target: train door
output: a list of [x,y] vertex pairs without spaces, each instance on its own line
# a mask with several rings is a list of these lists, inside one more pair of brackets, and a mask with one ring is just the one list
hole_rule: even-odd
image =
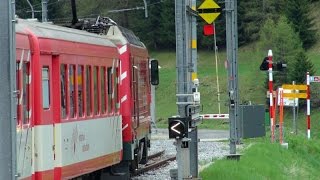
[[134,60],[133,56],[131,59],[132,63],[132,90],[133,108],[133,112],[132,110],[133,118],[133,126],[135,129],[139,127],[139,81],[139,64],[135,58]]
[[18,91],[17,100],[17,171],[19,175],[19,179],[21,179],[32,176],[32,157],[31,159],[32,153],[32,123],[31,112],[32,108],[31,97],[31,77],[30,64],[31,54],[30,50],[24,49],[16,49],[17,56],[16,71],[16,86]]
[[52,71],[53,73],[52,64],[52,55],[40,55],[39,70],[41,72],[36,72],[39,77],[35,80],[39,83],[37,87],[38,88],[35,95],[36,101],[37,112],[35,130],[34,135],[35,150],[36,157],[35,155],[36,178],[43,179],[53,179],[54,157],[54,149],[53,112],[54,107],[53,102],[53,80]]

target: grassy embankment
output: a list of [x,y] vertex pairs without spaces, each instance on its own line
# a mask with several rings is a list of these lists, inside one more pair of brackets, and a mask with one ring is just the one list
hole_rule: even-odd
[[[176,60],[174,52],[155,52],[151,54],[151,57],[159,59],[161,68],[160,71],[160,84],[157,88],[156,93],[157,116],[158,118],[157,125],[160,127],[167,127],[167,118],[177,114],[177,109],[175,93],[176,91]],[[242,51],[239,55],[239,78],[240,94],[242,102],[245,101],[251,101],[256,104],[263,104],[265,100],[264,99],[265,94],[263,86],[266,73],[259,71],[259,66],[262,60],[263,54],[259,53],[253,53],[250,51]],[[203,110],[202,114],[209,113],[218,113],[217,90],[215,70],[215,63],[214,52],[210,51],[205,52],[199,52],[198,69],[198,77],[200,81],[201,103],[203,106]],[[226,58],[225,52],[219,53],[219,74],[221,101],[221,113],[228,113],[227,106],[228,101],[227,92],[227,72],[224,66],[224,62]],[[221,129],[227,129],[229,124],[224,124],[223,121],[209,121],[201,123],[200,128]]]
[[219,160],[199,174],[203,180],[217,179],[226,180],[230,179],[245,180],[251,180],[270,179],[274,180],[281,179],[295,180],[310,179],[319,179],[320,161],[320,151],[319,140],[307,140],[302,136],[287,138],[289,144],[289,149],[284,149],[278,144],[270,144],[268,138],[266,138],[254,141],[252,146],[246,150],[240,161]]

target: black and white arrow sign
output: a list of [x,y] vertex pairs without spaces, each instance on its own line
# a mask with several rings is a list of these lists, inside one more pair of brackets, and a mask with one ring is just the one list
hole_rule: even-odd
[[177,134],[181,134],[181,132],[174,128],[177,128],[181,123],[182,122],[177,122],[176,124],[171,127],[171,130],[177,133]]

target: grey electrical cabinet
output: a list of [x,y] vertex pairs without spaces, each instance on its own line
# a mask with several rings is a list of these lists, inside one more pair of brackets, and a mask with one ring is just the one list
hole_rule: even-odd
[[240,122],[238,124],[239,129],[238,132],[238,136],[245,139],[246,138],[262,137],[265,136],[266,131],[265,130],[265,106],[263,105],[240,105],[239,112],[239,118]]

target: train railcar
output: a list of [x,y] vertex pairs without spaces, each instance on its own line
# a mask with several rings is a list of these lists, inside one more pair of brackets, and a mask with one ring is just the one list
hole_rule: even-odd
[[19,179],[50,180],[70,179],[114,165],[119,164],[123,158],[122,128],[122,118],[119,105],[119,85],[118,80],[120,65],[118,48],[108,38],[85,32],[61,27],[22,20],[18,20],[16,27],[16,37],[17,41],[16,50],[16,66],[17,88],[19,92],[17,103],[17,155]]
[[151,120],[150,113],[150,102],[151,104],[149,69],[149,55],[146,47],[132,31],[120,26],[115,25],[111,25],[108,30],[106,36],[118,46],[119,50],[121,67],[120,84],[121,92],[120,90],[121,108],[121,112],[123,116],[123,136],[124,160],[130,162],[130,169],[136,169],[139,163],[143,164],[147,162],[148,148],[150,145]]

